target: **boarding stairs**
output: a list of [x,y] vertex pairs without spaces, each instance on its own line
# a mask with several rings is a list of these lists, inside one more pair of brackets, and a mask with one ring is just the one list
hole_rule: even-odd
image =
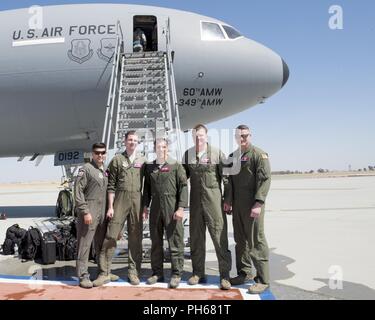
[[[124,140],[126,132],[132,130],[136,131],[140,140],[139,150],[149,162],[155,158],[154,151],[154,140],[159,137],[168,139],[170,156],[177,160],[181,161],[181,137],[180,120],[177,99],[173,63],[173,57],[170,40],[169,19],[163,31],[165,38],[165,51],[139,52],[125,52],[122,30],[119,21],[117,25],[117,40],[112,63],[112,70],[102,140],[110,149],[115,148],[117,153],[124,151]],[[149,225],[145,222],[143,233],[143,260],[147,261],[150,257],[151,243],[149,233]],[[127,258],[127,235],[125,226],[122,240],[118,240],[118,250],[117,258]],[[188,236],[189,232],[185,232],[186,239],[185,244],[187,250],[190,245]],[[187,218],[184,222],[184,227],[188,228]],[[165,257],[169,257],[166,252]]]
[[121,27],[118,23],[116,51],[114,55],[112,73],[103,133],[103,139],[109,147],[111,140],[118,153],[124,149],[124,140],[126,132],[135,129],[140,139],[140,150],[149,161],[153,159],[154,155],[153,143],[156,137],[169,139],[171,156],[179,160],[181,159],[180,121],[177,100],[174,76],[172,53],[170,43],[169,22],[164,30],[166,45],[166,51],[136,52],[124,52]]

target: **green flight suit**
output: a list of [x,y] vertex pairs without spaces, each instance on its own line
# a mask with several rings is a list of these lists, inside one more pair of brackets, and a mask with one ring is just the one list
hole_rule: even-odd
[[[234,236],[236,244],[236,250],[237,272],[245,274],[251,273],[251,262],[248,257],[250,256],[258,275],[253,280],[265,284],[269,284],[269,250],[264,231],[264,225],[265,203],[271,182],[271,170],[267,153],[256,147],[251,145],[247,151],[243,152],[237,150],[229,156],[233,158],[233,164],[240,164],[240,170],[238,174],[229,176],[229,183],[226,187],[225,192],[225,203],[232,204],[233,212],[233,220]],[[256,202],[262,203],[261,214],[258,218],[254,218],[250,217],[251,209]]]
[[[106,228],[106,223],[105,214],[106,208],[107,180],[107,173],[103,169],[98,167],[94,161],[87,163],[79,170],[74,189],[76,211],[78,216],[77,223],[77,245],[78,251],[76,264],[78,277],[82,278],[86,274],[88,274],[88,262],[91,245],[94,239],[95,251],[99,253],[105,236]],[[92,222],[89,226],[84,223],[84,215],[89,213],[92,215]]]
[[224,153],[208,144],[207,151],[199,158],[194,147],[186,151],[183,158],[183,163],[191,185],[190,198],[190,226],[191,256],[193,269],[193,273],[201,278],[205,276],[206,231],[207,227],[214,245],[219,267],[219,271],[221,278],[228,278],[231,267],[231,254],[228,248],[227,221],[225,213],[223,212],[221,183],[227,184],[228,179],[223,174],[223,165],[225,160]]
[[163,237],[165,229],[171,257],[171,263],[172,275],[176,275],[181,277],[183,271],[184,257],[184,228],[181,220],[178,221],[173,219],[174,212],[180,207],[184,208],[188,206],[188,197],[187,178],[183,166],[172,159],[168,159],[164,165],[158,165],[155,160],[152,164],[146,164],[144,191],[143,197],[145,206],[149,206],[151,201],[150,216],[150,234],[152,242],[151,253],[151,266],[154,275],[163,276]]
[[109,275],[111,271],[112,258],[115,252],[117,239],[124,226],[126,220],[127,221],[128,235],[128,274],[140,275],[142,256],[142,235],[143,231],[142,210],[142,194],[141,194],[143,182],[145,157],[137,155],[132,163],[126,152],[116,155],[112,160],[108,168],[108,193],[115,193],[113,218],[109,221],[107,231],[100,255],[101,274]]

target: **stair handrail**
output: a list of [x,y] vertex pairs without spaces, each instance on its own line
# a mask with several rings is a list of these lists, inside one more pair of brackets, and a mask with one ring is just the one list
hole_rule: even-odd
[[[172,110],[174,117],[174,124],[173,128],[175,131],[177,143],[177,150],[176,154],[177,160],[181,160],[182,156],[181,143],[181,136],[180,138],[181,129],[179,111],[175,80],[173,61],[172,54],[171,44],[170,27],[170,18],[168,18],[166,24],[166,49],[168,64],[168,75],[170,83],[169,89],[170,87],[172,101],[171,102]],[[173,122],[173,119],[170,120]]]
[[113,124],[113,116],[115,101],[117,97],[117,84],[121,58],[124,51],[124,45],[123,34],[121,24],[118,19],[116,26],[116,43],[115,50],[112,56],[113,58],[110,84],[107,101],[105,118],[102,136],[102,141],[106,143],[108,149],[111,149],[109,145],[110,141]]

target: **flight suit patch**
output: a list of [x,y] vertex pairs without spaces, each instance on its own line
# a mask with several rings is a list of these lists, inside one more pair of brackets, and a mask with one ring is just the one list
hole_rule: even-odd
[[140,163],[134,163],[133,167],[135,168],[139,168],[138,169],[142,167],[142,164]]
[[262,159],[268,159],[268,154],[264,153],[261,154]]
[[122,165],[125,169],[129,167],[128,163],[124,162],[122,162]]
[[77,175],[77,176],[82,177],[83,176],[85,172],[84,169],[80,169]]
[[99,175],[98,175],[100,179],[103,179],[104,177],[102,172],[100,172]]
[[209,158],[205,158],[201,160],[201,163],[204,164],[209,164],[211,162]]
[[163,167],[159,170],[162,172],[170,172],[170,168],[168,167]]
[[243,156],[241,159],[242,162],[247,161],[248,161],[251,159],[247,156]]

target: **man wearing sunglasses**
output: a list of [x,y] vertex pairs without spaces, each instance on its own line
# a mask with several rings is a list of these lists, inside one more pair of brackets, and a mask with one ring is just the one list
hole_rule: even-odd
[[240,285],[252,279],[251,263],[251,259],[258,275],[254,278],[255,283],[249,287],[248,292],[254,294],[259,294],[265,291],[269,286],[270,281],[269,276],[269,251],[264,231],[264,225],[265,203],[271,182],[271,174],[268,154],[251,144],[251,134],[248,126],[244,125],[239,125],[236,129],[236,133],[235,137],[239,148],[229,156],[233,161],[241,164],[239,173],[234,174],[229,176],[229,183],[225,186],[224,203],[224,211],[229,212],[233,209],[233,219],[234,237],[236,244],[236,264],[238,276],[230,279],[231,283],[235,285]]
[[78,214],[77,227],[77,237],[78,241],[77,246],[78,250],[77,261],[77,272],[79,279],[79,285],[84,288],[92,288],[93,284],[90,279],[90,275],[88,271],[88,262],[91,245],[94,239],[95,252],[100,252],[106,230],[105,216],[107,184],[108,182],[107,175],[104,169],[104,164],[106,157],[106,145],[103,143],[95,143],[92,147],[92,161],[86,164],[79,170],[74,190],[75,198],[75,206]]
[[100,286],[111,281],[111,266],[116,247],[116,243],[126,221],[128,230],[128,276],[129,282],[133,285],[138,285],[140,282],[139,277],[141,269],[142,253],[142,234],[143,230],[142,211],[142,191],[144,172],[144,164],[146,160],[143,156],[135,153],[139,142],[138,134],[134,131],[128,131],[125,136],[125,144],[126,150],[121,154],[117,154],[112,160],[108,167],[108,203],[107,218],[109,221],[107,231],[100,254],[99,260],[101,269],[98,278],[93,282],[94,286]]

